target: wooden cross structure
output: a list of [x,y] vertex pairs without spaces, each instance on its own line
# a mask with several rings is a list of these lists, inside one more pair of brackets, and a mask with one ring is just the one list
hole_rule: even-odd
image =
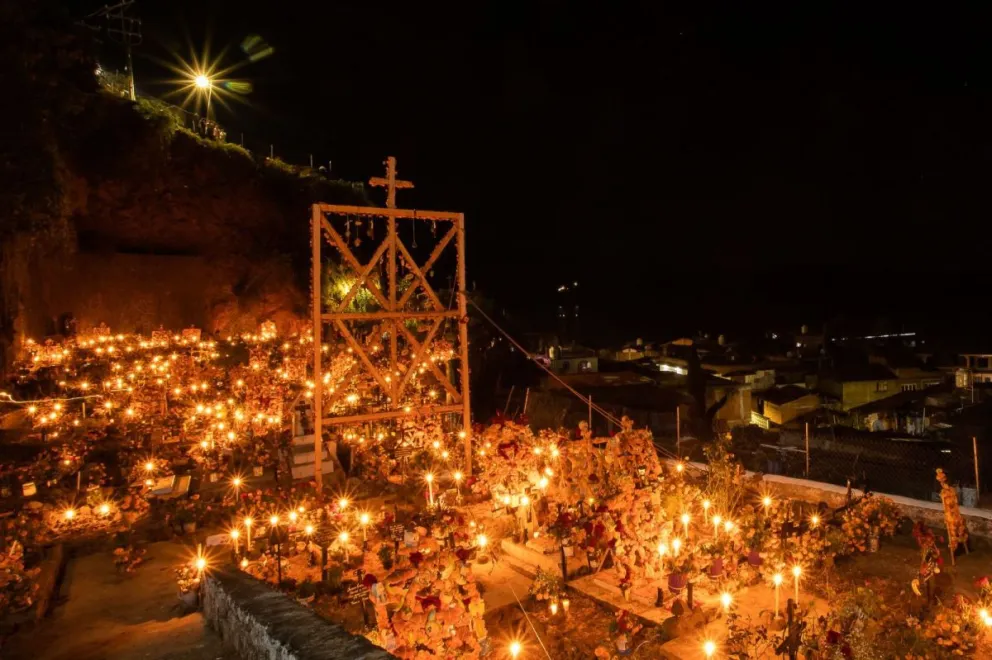
[[[369,182],[372,187],[385,187],[387,192],[386,208],[319,204],[312,205],[312,313],[314,346],[315,477],[319,490],[321,486],[322,430],[324,426],[354,424],[444,413],[461,413],[466,473],[471,474],[471,438],[464,213],[396,209],[396,190],[413,188],[413,182],[397,180],[395,157],[385,160],[386,177],[372,177]],[[323,416],[323,370],[321,366],[323,325],[333,325],[386,397],[387,409],[341,416]],[[328,220],[328,215],[372,219],[386,217],[387,235],[367,263],[362,263],[342,236]],[[325,239],[336,249],[344,264],[357,278],[340,301],[325,311],[321,294],[322,273],[321,246]],[[419,264],[396,233],[399,220],[415,223],[427,221],[449,225],[425,261]],[[446,319],[458,320],[457,359],[460,363],[460,377],[456,384],[434,361],[426,359],[428,350]],[[427,277],[450,244],[455,244],[457,267],[457,309],[449,309],[443,304]],[[447,394],[445,403],[414,408],[402,405],[401,398],[419,364],[430,372]],[[389,349],[385,366],[377,366],[355,337],[349,322],[378,322],[388,329]],[[374,311],[349,311],[348,307],[363,289],[371,295],[378,309]],[[398,291],[398,258],[415,278],[403,292]],[[387,286],[381,289],[371,276],[381,263],[388,278]],[[419,289],[423,292],[427,308],[415,309],[410,300]],[[407,325],[427,324],[426,337],[419,341]],[[403,338],[411,356],[405,361],[399,358],[399,340]]]

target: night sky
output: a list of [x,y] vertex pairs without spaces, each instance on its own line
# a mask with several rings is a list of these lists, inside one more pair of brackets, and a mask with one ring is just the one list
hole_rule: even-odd
[[992,73],[991,11],[932,6],[820,3],[714,8],[711,3],[497,3],[267,2],[139,0],[147,42],[137,50],[138,89],[161,96],[167,74],[152,58],[186,57],[210,38],[214,55],[226,47],[225,64],[245,59],[237,45],[254,33],[274,47],[273,55],[236,71],[255,86],[247,104],[217,111],[233,142],[243,129],[249,148],[268,149],[292,162],[333,160],[335,174],[360,181],[379,174],[384,156],[397,155],[401,177],[414,179],[418,189],[400,195],[400,204],[468,213],[469,278],[524,320],[546,312],[559,282],[579,280],[588,336],[604,339],[661,338],[696,329],[731,332],[822,322],[834,316],[886,315],[896,325],[978,329],[989,308],[987,256],[992,252],[988,207]]

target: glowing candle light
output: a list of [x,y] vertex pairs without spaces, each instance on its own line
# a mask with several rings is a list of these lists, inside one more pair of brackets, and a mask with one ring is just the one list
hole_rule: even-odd
[[570,606],[570,600],[566,598],[562,600],[561,604],[564,612],[567,614],[569,610]]
[[679,553],[682,543],[681,539],[676,538],[672,541],[673,557],[677,557]]
[[732,595],[728,592],[723,592],[720,597],[721,604],[723,608],[724,612],[728,612],[732,601]]
[[362,528],[363,538],[363,542],[367,541],[367,526],[370,521],[370,515],[366,512],[362,512],[359,517],[359,521]]
[[244,525],[246,529],[246,541],[247,549],[250,550],[251,548],[251,528],[254,520],[250,517],[246,517],[244,520]]
[[776,620],[779,616],[780,608],[780,587],[783,581],[783,577],[781,573],[777,573],[773,576],[773,580],[775,587],[775,616]]
[[800,578],[802,571],[801,567],[797,565],[792,568],[792,573],[794,577],[795,599],[797,607],[799,603],[799,586]]
[[556,615],[558,611],[558,604],[556,601],[552,601],[549,606],[549,609],[552,616]]
[[239,551],[239,541],[240,533],[238,529],[231,529],[230,536],[234,543],[234,549],[236,555]]
[[456,484],[456,488],[459,496],[460,496],[460,484],[463,477],[463,473],[461,471],[457,471],[453,473],[453,478]]
[[205,570],[207,566],[207,562],[206,558],[202,556],[198,556],[195,561],[195,566],[198,572],[202,574],[204,570]]
[[765,514],[767,515],[770,507],[772,503],[772,497],[765,495],[762,500],[762,503],[765,510]]
[[704,653],[707,658],[711,658],[715,654],[716,648],[716,644],[711,640],[706,640],[703,645],[703,649]]
[[344,544],[347,544],[350,538],[350,534],[346,531],[341,531],[338,537],[339,541]]
[[146,471],[150,472],[154,470],[154,463],[151,461],[147,461],[149,462],[146,462],[144,467]]
[[425,479],[428,485],[429,493],[428,501],[430,506],[433,507],[434,505],[434,500],[432,484],[434,479],[433,473],[428,473],[425,475]]
[[516,659],[520,653],[522,649],[522,647],[519,641],[513,640],[509,645],[509,651],[511,658]]
[[304,531],[307,536],[311,536],[313,534],[314,530],[314,526],[311,524],[307,524],[304,529]]
[[709,515],[708,513],[711,506],[711,503],[709,499],[704,499],[702,504],[704,511],[704,520],[708,525],[709,521]]
[[690,517],[688,513],[683,513],[681,516],[681,520],[684,530],[684,535],[688,541],[689,535],[689,527]]
[[714,528],[714,540],[718,537],[720,524],[722,520],[721,516],[715,514],[712,519],[713,524]]
[[64,515],[65,519],[70,521],[73,520],[76,514],[75,510],[71,508],[65,510]]
[[295,524],[298,518],[298,514],[295,510],[291,510],[288,515],[289,519],[291,523]]
[[246,569],[249,564],[249,562],[247,558],[243,558],[240,565],[242,569]]
[[346,498],[340,498],[337,503],[340,510],[343,511],[347,508],[349,504],[349,500]]

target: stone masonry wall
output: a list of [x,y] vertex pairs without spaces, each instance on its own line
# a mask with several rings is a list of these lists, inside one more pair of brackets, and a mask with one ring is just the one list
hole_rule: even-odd
[[[778,475],[762,475],[763,481],[777,494],[793,499],[814,503],[824,502],[832,508],[842,507],[847,501],[847,490],[843,486]],[[942,504],[938,503],[883,493],[877,493],[892,500],[906,516],[914,521],[922,519],[933,528],[945,528]],[[959,508],[965,520],[970,537],[984,544],[992,544],[992,511],[963,506]],[[707,469],[706,464],[692,463],[691,467],[703,471]],[[852,488],[852,496],[856,498],[862,496],[862,491]],[[675,460],[665,459],[669,464],[673,464]]]
[[232,567],[227,567],[210,573],[203,583],[202,600],[204,617],[208,625],[221,636],[226,647],[232,650],[240,660],[388,660],[391,655],[362,637],[351,634],[338,625],[327,621],[283,594],[272,590],[262,583]]

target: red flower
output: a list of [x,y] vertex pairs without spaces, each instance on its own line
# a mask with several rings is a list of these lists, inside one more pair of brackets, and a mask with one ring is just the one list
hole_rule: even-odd
[[984,576],[975,582],[975,587],[980,589],[985,588],[990,586],[990,581],[988,576]]
[[365,575],[362,581],[363,586],[370,589],[372,586],[378,582],[377,578],[371,574],[365,574]]

